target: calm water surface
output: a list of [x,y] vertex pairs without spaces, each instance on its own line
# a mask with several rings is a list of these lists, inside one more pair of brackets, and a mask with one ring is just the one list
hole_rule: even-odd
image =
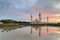
[[[20,28],[18,27],[6,27],[0,28],[0,40],[60,40],[60,27],[56,27],[52,26],[53,27],[49,26],[50,27],[46,26],[42,26],[44,27],[38,26],[27,26],[25,27]],[[48,28],[47,29],[47,27],[48,27]]]

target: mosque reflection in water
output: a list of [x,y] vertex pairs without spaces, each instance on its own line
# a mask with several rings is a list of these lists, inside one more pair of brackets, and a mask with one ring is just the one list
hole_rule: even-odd
[[41,28],[43,27],[37,26],[32,26],[31,29],[31,35],[33,32],[33,27],[36,31],[39,30],[38,34],[40,37],[41,33]]
[[[30,31],[32,35],[34,31],[32,30],[34,29],[39,32],[38,33],[39,37],[41,34],[41,28],[43,27],[39,26],[31,26],[31,30],[30,28],[31,31]],[[21,28],[16,26],[14,27],[4,27],[0,28],[1,29],[3,30],[1,32],[7,31],[6,32],[17,29],[17,28]],[[22,28],[23,28],[23,27],[22,26]]]
[[[0,28],[1,32],[9,32],[7,31],[11,32],[9,31],[14,30],[19,28],[19,30],[21,30],[22,34],[23,32],[22,31],[26,31],[24,32],[28,31],[26,30],[27,28],[29,33],[31,33],[31,35],[35,33],[33,32],[38,33],[39,36],[43,35],[41,34],[50,33],[60,33],[60,27],[56,27],[52,26],[54,27],[46,26],[30,26],[22,27],[16,26],[14,27],[2,27]],[[24,29],[22,30],[20,29]],[[1,31],[1,29],[2,29],[2,30]]]

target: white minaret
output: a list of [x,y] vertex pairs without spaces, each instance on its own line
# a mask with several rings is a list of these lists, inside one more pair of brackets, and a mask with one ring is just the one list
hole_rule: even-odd
[[32,14],[31,16],[31,23],[32,21]]
[[[32,22],[32,14],[31,16],[31,24]],[[31,28],[31,35],[32,33],[32,26]]]
[[41,13],[39,11],[39,20],[41,23]]
[[48,24],[48,19],[49,17],[47,15],[47,22]]

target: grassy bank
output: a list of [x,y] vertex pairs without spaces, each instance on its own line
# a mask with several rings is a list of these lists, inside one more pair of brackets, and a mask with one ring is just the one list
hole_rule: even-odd
[[3,27],[6,26],[4,27],[9,26],[20,26],[20,24],[16,23],[9,23],[5,24],[0,24],[0,27]]

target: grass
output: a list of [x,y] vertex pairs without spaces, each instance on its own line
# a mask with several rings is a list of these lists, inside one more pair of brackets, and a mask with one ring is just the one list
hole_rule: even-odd
[[6,24],[0,24],[0,27],[9,26],[20,26],[20,24],[16,23],[8,23]]

